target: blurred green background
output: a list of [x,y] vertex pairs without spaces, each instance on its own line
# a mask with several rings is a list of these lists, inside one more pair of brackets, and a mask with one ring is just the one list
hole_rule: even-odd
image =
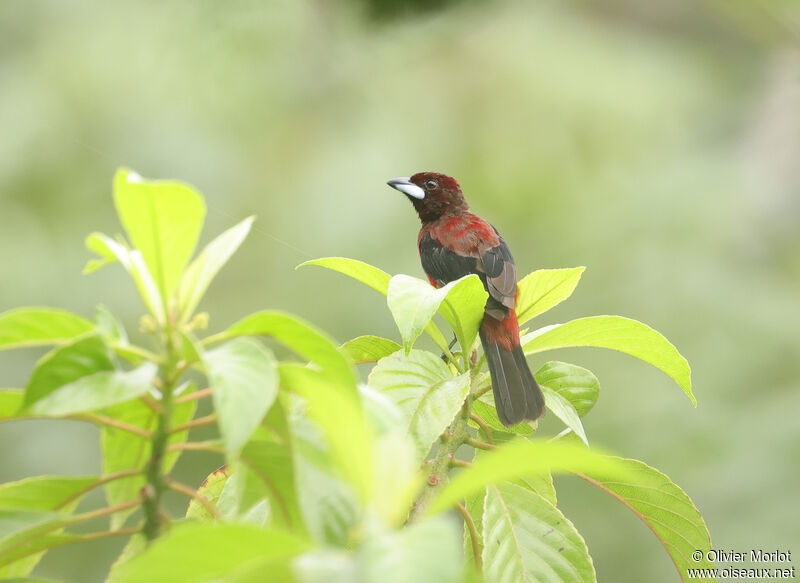
[[[53,305],[90,315],[98,301],[109,305],[135,331],[142,307],[120,268],[83,278],[84,236],[92,230],[119,232],[109,191],[114,170],[124,164],[151,178],[180,178],[204,192],[209,208],[205,240],[249,214],[258,214],[257,228],[206,296],[212,329],[220,329],[247,312],[268,307],[288,310],[316,323],[340,340],[367,333],[398,337],[382,298],[341,277],[315,269],[293,270],[312,256],[344,255],[371,262],[393,273],[421,274],[415,245],[418,221],[406,199],[383,184],[387,178],[435,169],[458,177],[474,210],[488,218],[505,234],[523,274],[539,267],[588,266],[574,297],[540,319],[542,325],[591,314],[622,314],[643,320],[667,335],[691,362],[698,409],[661,373],[617,353],[578,350],[547,355],[592,368],[601,380],[601,399],[584,424],[593,443],[661,468],[691,495],[707,521],[716,549],[789,548],[799,554],[800,430],[800,298],[800,2],[600,0],[582,2],[398,1],[145,2],[107,3],[6,0],[0,4],[0,311],[23,305]],[[561,507],[584,534],[601,582],[676,581],[669,559],[646,527],[616,501],[574,479],[559,479]],[[0,425],[0,482],[43,473],[82,474],[100,470],[96,429],[66,421]],[[120,541],[53,551],[36,572],[75,582],[102,581]],[[21,386],[38,354],[0,353],[0,386]],[[211,456],[188,454],[179,465],[179,478],[194,485],[221,462]]]

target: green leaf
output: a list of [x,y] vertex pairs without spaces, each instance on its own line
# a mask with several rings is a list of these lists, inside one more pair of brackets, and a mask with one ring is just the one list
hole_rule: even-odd
[[168,534],[154,542],[146,551],[119,567],[114,583],[139,583],[143,581],[150,583],[202,583],[227,579],[228,575],[235,573],[242,565],[256,560],[283,559],[287,561],[304,550],[307,545],[290,535],[243,524],[207,524],[187,523],[173,528]]
[[351,360],[355,364],[361,364],[375,362],[384,357],[394,353],[402,348],[399,344],[392,340],[376,336],[367,335],[358,337],[344,343],[340,348]]
[[517,439],[502,445],[482,456],[470,467],[460,472],[445,486],[429,508],[429,514],[440,512],[449,508],[466,496],[491,484],[523,478],[536,473],[591,472],[595,475],[602,475],[615,478],[626,475],[625,468],[613,458],[596,452],[578,444]]
[[691,372],[688,362],[664,336],[641,322],[618,316],[595,316],[575,320],[527,334],[522,340],[523,347],[526,354],[532,354],[558,348],[579,347],[600,347],[619,351],[628,354],[646,362],[661,370],[676,381],[696,407],[696,400],[691,390]]
[[[506,433],[510,432],[519,435],[529,435],[533,433],[533,429],[529,423],[520,423],[512,427],[507,427],[503,425],[498,416],[495,407],[480,400],[475,400],[472,406],[472,412],[478,416],[493,430]],[[471,421],[472,426],[478,427],[475,423]]]
[[454,377],[450,369],[438,356],[426,351],[412,350],[407,357],[402,351],[381,359],[370,374],[368,381],[369,386],[387,395],[404,413],[408,434],[415,444],[420,461],[426,457],[433,444],[457,415],[469,391],[470,381],[469,372]]
[[442,516],[419,522],[397,531],[382,533],[377,536],[368,538],[363,547],[357,552],[358,570],[364,576],[361,580],[369,582],[392,583],[424,582],[453,583],[461,581],[462,562],[460,536],[453,523]]
[[[622,458],[614,458],[616,462],[626,469],[625,478],[610,478],[588,470],[578,474],[582,478],[611,494],[636,514],[657,537],[672,560],[682,581],[689,581],[687,570],[691,568],[711,568],[715,567],[705,557],[711,546],[710,536],[702,517],[690,498],[664,474],[640,461]],[[704,558],[700,563],[691,558],[694,551],[701,551]]]
[[85,244],[88,249],[98,254],[101,259],[93,259],[89,261],[83,271],[84,274],[89,274],[106,265],[118,260],[128,273],[136,286],[140,296],[148,309],[158,322],[163,324],[165,320],[164,300],[157,284],[144,260],[140,251],[129,249],[126,244],[120,243],[101,233],[92,233],[87,237]]
[[[102,465],[104,476],[124,470],[144,468],[151,455],[151,441],[140,436],[109,426],[102,426],[100,434],[100,443],[102,455]],[[154,431],[156,424],[156,415],[152,409],[139,400],[134,400],[108,408],[103,411],[104,415],[148,431]],[[114,506],[131,500],[138,494],[146,482],[142,474],[128,478],[111,481],[105,485],[106,498],[110,506]],[[193,418],[197,407],[197,401],[188,401],[174,406],[171,423],[173,427],[186,423]],[[111,529],[117,529],[123,526],[127,518],[136,510],[134,508],[111,515]],[[163,465],[164,472],[170,472],[180,455],[180,450],[165,454]],[[188,431],[171,433],[167,444],[184,443],[188,436]],[[183,395],[191,393],[194,389],[194,385],[190,384],[186,388],[180,387],[177,392]]]
[[135,399],[150,389],[157,372],[157,366],[152,363],[146,363],[135,369],[130,371],[99,372],[82,378],[58,388],[45,397],[38,400],[26,409],[31,413],[43,416],[62,416],[93,411]]
[[308,415],[321,430],[330,450],[330,454],[342,474],[355,488],[363,501],[370,498],[373,482],[373,433],[367,423],[358,393],[354,391],[344,390],[341,385],[331,383],[327,378],[316,371],[293,363],[282,363],[279,368],[281,386],[303,397],[308,407]]
[[[348,276],[387,296],[390,279],[390,275],[380,269],[360,261],[341,257],[331,257],[307,261],[301,264],[297,268],[312,265],[324,267]],[[440,348],[444,350],[448,344],[438,327],[430,321],[425,330],[437,345]]]
[[50,352],[39,360],[28,382],[25,393],[25,406],[29,407],[38,401],[50,395],[60,388],[96,373],[113,371],[114,367],[108,349],[99,336],[94,335],[86,337],[79,338]]
[[579,282],[585,267],[578,267],[574,268],[554,269],[545,269],[534,271],[519,281],[518,286],[516,309],[518,322],[522,324],[551,309],[569,297],[573,292]]
[[187,321],[196,308],[211,283],[217,274],[239,247],[247,236],[255,219],[251,216],[218,236],[205,247],[201,253],[187,268],[180,281],[178,289],[178,305],[183,321]]
[[514,583],[518,581],[535,581],[543,583],[561,583],[596,582],[596,577],[593,565],[584,541],[571,522],[554,506],[537,494],[514,484],[502,483],[488,487],[484,507],[483,523],[484,543],[483,549],[484,575],[487,581],[499,583]]
[[118,343],[123,346],[127,346],[129,343],[128,335],[123,325],[115,315],[104,305],[97,305],[95,312],[95,318],[97,323],[97,327],[101,335],[112,342]]
[[24,391],[17,389],[0,389],[0,421],[4,421],[13,419],[16,417],[22,406],[24,401]]
[[[213,504],[216,504],[231,473],[228,466],[224,465],[208,475],[197,490],[198,496],[203,496]],[[213,521],[216,518],[196,499],[192,499],[189,504],[185,515],[187,519],[197,520],[203,522]]]
[[271,508],[271,519],[273,525],[283,527],[296,533],[302,532],[303,528],[295,485],[296,480],[291,448],[288,444],[276,442],[271,435],[268,437],[257,434],[247,443],[242,451],[241,458],[247,470],[259,478],[265,487],[265,493]]
[[475,275],[470,275],[453,282],[446,287],[452,285],[439,309],[441,314],[450,325],[455,334],[464,353],[467,358],[477,336],[479,328],[484,316],[484,310],[488,296],[479,277]]
[[[41,523],[37,523],[32,531],[26,533],[24,528],[4,543],[0,543],[0,578],[15,576],[26,575],[34,569],[48,548],[57,544],[59,540],[60,522],[66,514],[51,514],[57,511],[72,512],[80,500],[98,480],[93,476],[74,477],[66,476],[39,476],[0,485],[0,509],[44,512],[49,514],[50,518]],[[37,527],[43,527],[37,532]]]
[[275,358],[270,351],[255,339],[245,338],[236,338],[211,351],[206,352],[203,359],[212,390],[212,394],[220,431],[229,459],[236,456],[263,419],[276,397],[278,388]]
[[76,502],[80,499],[75,497],[86,492],[91,485],[97,481],[97,477],[93,476],[70,477],[66,476],[37,476],[14,482],[0,484],[0,508],[27,510],[54,511],[72,501]]
[[163,298],[171,298],[186,265],[194,251],[203,225],[206,209],[203,199],[194,189],[183,183],[168,181],[146,181],[130,170],[120,169],[114,177],[114,201],[121,222],[132,244],[141,254],[160,291]]
[[546,362],[534,375],[539,385],[548,387],[569,401],[578,413],[582,417],[594,406],[598,398],[600,389],[598,379],[591,371],[575,365],[556,361]]
[[22,308],[0,313],[0,350],[24,347],[60,344],[78,337],[94,329],[94,324],[88,320],[67,311],[49,308],[34,308]]
[[303,320],[282,312],[274,311],[260,311],[244,318],[219,335],[213,336],[205,340],[206,345],[218,340],[242,336],[268,336],[274,338],[305,359],[313,362],[337,380],[350,386],[355,386],[356,377],[348,360],[339,350],[337,343],[324,333]]
[[328,257],[307,261],[297,266],[297,268],[313,265],[323,267],[343,274],[362,283],[384,295],[387,295],[390,277],[389,274],[378,268],[361,261],[342,257]]
[[351,541],[351,530],[357,528],[361,508],[356,490],[346,481],[341,478],[341,473],[334,464],[330,447],[321,436],[321,431],[304,415],[298,413],[291,421],[292,435],[292,453],[298,504],[305,525],[314,541],[324,546],[344,547]]
[[571,430],[588,446],[588,440],[578,413],[569,401],[564,397],[549,387],[542,385],[541,387],[547,408],[554,414]]
[[451,325],[464,351],[469,350],[474,340],[483,315],[483,309],[487,295],[477,275],[470,275],[449,283],[441,288],[435,288],[423,280],[401,274],[391,278],[388,289],[387,302],[402,337],[405,350],[408,353],[416,340],[443,304],[442,313]]

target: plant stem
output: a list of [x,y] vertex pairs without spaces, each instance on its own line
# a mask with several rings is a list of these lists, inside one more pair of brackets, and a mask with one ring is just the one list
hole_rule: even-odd
[[145,438],[149,439],[151,436],[150,432],[140,427],[105,416],[94,414],[71,415],[70,418],[78,420],[86,421],[115,428]]
[[492,450],[496,448],[496,446],[491,444],[480,441],[473,438],[467,438],[466,443],[471,446],[478,449],[487,450]]
[[198,390],[193,392],[175,399],[174,403],[177,405],[195,400],[199,400],[206,397],[211,396],[212,392],[212,388],[204,388],[206,389]]
[[133,477],[141,475],[142,471],[141,469],[129,469],[105,475],[100,477],[88,486],[61,501],[53,510],[58,510],[64,507],[71,502],[82,497],[84,495],[95,488],[117,480]]
[[160,386],[161,394],[160,409],[157,414],[157,425],[152,435],[151,456],[145,468],[146,483],[143,492],[142,504],[144,516],[142,532],[150,542],[161,534],[163,523],[161,519],[161,500],[164,492],[168,487],[167,479],[163,473],[163,461],[167,449],[174,406],[173,399],[173,393],[181,372],[179,365],[180,358],[177,349],[178,343],[174,337],[173,325],[168,322],[164,331],[164,340],[166,356],[165,363],[161,368],[159,377],[162,381]]
[[409,517],[409,523],[419,520],[425,513],[429,504],[433,501],[448,480],[448,473],[456,452],[460,446],[467,442],[469,435],[467,428],[472,402],[469,395],[463,405],[461,411],[445,431],[440,438],[439,448],[434,458],[429,465],[429,470],[426,485],[412,507]]
[[207,416],[198,418],[186,423],[173,427],[170,431],[170,433],[177,433],[189,430],[193,428],[199,427],[215,423],[218,417],[214,414],[212,414]]
[[459,503],[457,507],[469,531],[473,555],[476,568],[480,572],[482,569],[482,556],[479,541],[480,537],[473,519],[463,504]]
[[168,479],[167,482],[168,487],[174,491],[182,494],[199,503],[213,516],[218,519],[222,518],[215,504],[206,497],[190,487],[184,484]]
[[470,413],[470,419],[475,422],[484,433],[489,444],[494,445],[494,441],[491,429],[481,417],[474,413]]
[[224,448],[220,446],[220,442],[217,440],[210,440],[212,441],[178,443],[172,444],[167,447],[167,451],[200,451],[224,454],[225,452]]

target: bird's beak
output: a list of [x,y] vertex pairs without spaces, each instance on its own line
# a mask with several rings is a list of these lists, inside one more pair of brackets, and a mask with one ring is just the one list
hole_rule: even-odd
[[387,184],[393,188],[413,198],[420,200],[425,199],[425,191],[420,187],[411,182],[409,177],[399,177],[387,181]]

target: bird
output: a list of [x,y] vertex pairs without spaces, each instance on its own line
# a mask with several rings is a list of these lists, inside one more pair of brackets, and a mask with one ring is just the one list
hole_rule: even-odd
[[513,426],[525,420],[535,421],[544,414],[545,406],[543,394],[530,369],[520,344],[519,324],[516,315],[517,280],[515,263],[508,246],[497,230],[488,222],[470,211],[459,184],[454,178],[437,172],[421,172],[408,177],[399,177],[387,181],[388,185],[406,195],[413,205],[422,223],[418,238],[418,250],[423,269],[432,285],[438,288],[470,274],[478,275],[488,295],[479,334],[490,373],[494,398],[498,417],[505,426]]

